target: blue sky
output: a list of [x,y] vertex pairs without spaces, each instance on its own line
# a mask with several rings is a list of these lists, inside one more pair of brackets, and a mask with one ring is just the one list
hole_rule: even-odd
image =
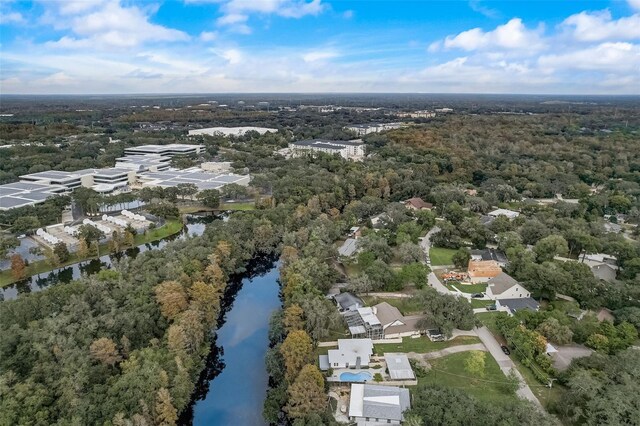
[[0,2],[0,93],[35,93],[39,94],[267,92],[360,92],[640,94],[640,0],[616,1],[561,0],[551,1],[426,0],[400,1],[260,0],[187,0],[153,1],[108,0],[54,1],[48,0],[28,2],[4,0]]

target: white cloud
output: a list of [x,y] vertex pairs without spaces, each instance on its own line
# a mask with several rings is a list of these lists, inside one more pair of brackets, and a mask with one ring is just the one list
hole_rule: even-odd
[[636,10],[640,10],[640,0],[628,0],[628,4],[631,5],[629,6]]
[[536,29],[530,30],[525,26],[520,18],[513,18],[508,22],[495,28],[494,30],[486,32],[479,28],[476,28],[462,32],[454,36],[448,36],[444,39],[443,46],[448,49],[460,49],[469,51],[485,49],[517,49],[538,50],[545,46],[542,39],[543,27],[541,26]]
[[337,52],[328,50],[316,50],[312,51],[306,53],[302,56],[303,60],[308,63],[311,62],[322,61],[334,58],[340,55]]
[[221,0],[221,10],[223,15],[216,21],[218,25],[225,26],[229,26],[232,30],[240,33],[247,34],[251,32],[250,27],[246,24],[251,14],[266,15],[275,15],[287,18],[301,18],[308,15],[316,16],[324,11],[325,7],[321,0],[310,0],[312,1],[301,0]]
[[573,70],[598,71],[617,74],[624,73],[636,73],[640,67],[640,45],[623,42],[610,43],[609,42],[582,49],[560,54],[552,54],[541,56],[538,61],[540,66],[551,71],[564,70]]
[[490,8],[481,4],[481,0],[469,0],[469,5],[471,9],[489,18],[497,18],[499,15],[498,11]]
[[[578,14],[574,14],[563,21],[561,27],[575,39],[581,41],[623,40],[640,39],[640,14],[635,14],[628,17],[623,17],[617,20],[613,19],[609,10],[590,12],[584,11]],[[640,4],[640,0],[636,1]]]
[[353,18],[354,14],[354,11],[352,10],[347,10],[342,13],[343,18],[348,19],[349,19]]
[[218,33],[216,32],[212,32],[204,31],[200,33],[199,39],[205,42],[215,41],[218,37]]
[[0,25],[13,24],[21,24],[25,22],[24,18],[20,13],[16,12],[11,12],[4,14],[0,14]]
[[140,45],[146,42],[169,42],[189,39],[187,33],[149,22],[150,9],[144,10],[136,6],[126,7],[121,5],[119,1],[113,1],[106,2],[102,1],[76,2],[55,2],[54,5],[60,8],[56,11],[58,15],[47,19],[55,19],[56,27],[65,28],[71,31],[75,36],[67,35],[55,42],[48,43],[50,47],[73,48],[82,48],[90,45],[96,48],[106,47],[111,48],[128,48]]

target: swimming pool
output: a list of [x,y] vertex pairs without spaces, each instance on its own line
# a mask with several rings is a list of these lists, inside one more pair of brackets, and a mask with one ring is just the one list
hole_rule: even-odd
[[345,382],[364,382],[372,380],[372,376],[370,373],[361,371],[361,372],[356,373],[344,372],[340,374],[340,381]]

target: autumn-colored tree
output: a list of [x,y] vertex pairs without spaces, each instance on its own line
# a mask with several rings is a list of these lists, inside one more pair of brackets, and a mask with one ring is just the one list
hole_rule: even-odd
[[215,254],[218,258],[220,262],[224,262],[231,254],[232,250],[232,246],[228,241],[222,240],[218,242],[218,243],[215,250]]
[[304,313],[303,309],[297,304],[293,304],[285,309],[284,312],[283,323],[288,334],[289,333],[296,330],[300,330],[304,329],[304,321],[303,317]]
[[320,414],[325,408],[326,402],[326,396],[324,390],[324,378],[319,370],[315,365],[307,364],[301,370],[294,382],[288,389],[289,398],[287,404],[284,409],[291,419],[303,418],[311,414]]
[[284,359],[286,370],[285,377],[291,384],[300,371],[302,367],[312,361],[312,341],[309,335],[303,330],[297,330],[289,333],[279,349]]
[[219,311],[220,301],[220,292],[213,285],[205,283],[201,281],[197,281],[189,288],[189,293],[191,300],[191,305],[202,313],[206,322],[211,325]]
[[192,353],[196,351],[204,341],[205,334],[204,333],[205,330],[203,322],[203,316],[200,311],[193,309],[188,309],[180,314],[177,321],[184,331],[187,338],[186,347],[187,350]]
[[171,325],[167,331],[167,345],[170,351],[175,354],[180,354],[186,352],[188,344],[188,338],[182,326],[175,323]]
[[122,358],[115,343],[110,338],[102,337],[92,342],[90,346],[90,354],[93,359],[107,365],[112,366],[122,360]]
[[171,396],[169,392],[166,388],[160,388],[156,394],[155,413],[155,424],[159,426],[175,426],[178,418],[177,411],[173,405]]
[[54,267],[60,264],[60,260],[56,254],[53,250],[49,248],[45,248],[43,252],[44,255],[46,260],[49,265]]
[[133,247],[135,243],[135,239],[134,234],[128,231],[125,231],[124,235],[124,239],[123,242],[126,247]]
[[188,305],[187,295],[183,286],[179,283],[175,281],[165,281],[156,287],[155,291],[156,295],[156,299],[160,306],[161,311],[164,316],[169,319],[173,319],[180,313],[186,309]]
[[84,239],[80,239],[79,242],[77,252],[79,258],[83,259],[89,257],[90,252],[88,242]]
[[298,259],[299,255],[298,256],[298,251],[295,247],[287,245],[285,245],[282,250],[281,256],[280,259],[283,267],[285,267],[291,263]]
[[217,287],[222,288],[226,285],[226,277],[224,272],[217,262],[217,258],[213,254],[209,259],[214,258],[211,264],[205,268],[204,275],[205,279],[210,283]]
[[24,278],[26,273],[26,265],[21,255],[16,253],[11,256],[11,269],[13,278],[17,280]]

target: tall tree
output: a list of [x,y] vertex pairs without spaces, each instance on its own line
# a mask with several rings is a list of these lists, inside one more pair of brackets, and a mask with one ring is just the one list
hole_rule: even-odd
[[281,346],[280,350],[283,356],[285,362],[286,372],[285,377],[290,383],[293,382],[303,366],[311,362],[312,360],[312,341],[308,334],[303,330],[297,330],[288,334]]
[[303,418],[312,414],[321,414],[325,408],[326,404],[326,396],[324,390],[324,379],[321,373],[315,365],[308,364],[304,366],[295,380],[288,390],[289,397],[287,405],[285,407],[285,411],[291,419]]

